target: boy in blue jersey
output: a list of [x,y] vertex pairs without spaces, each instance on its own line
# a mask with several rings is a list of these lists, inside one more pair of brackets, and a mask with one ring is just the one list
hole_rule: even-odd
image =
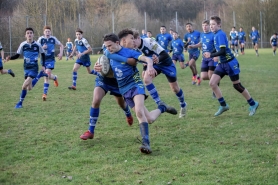
[[[14,72],[10,69],[6,70],[8,69],[3,69],[3,63],[4,62],[5,64],[6,61],[4,57],[4,52],[0,41],[0,50],[1,54],[0,63],[0,73],[3,74],[9,74],[13,77],[15,77],[15,76]],[[2,59],[3,61],[2,63]]]
[[[186,113],[187,105],[184,99],[184,94],[182,90],[179,86],[177,79],[177,73],[176,68],[169,54],[154,40],[149,38],[141,39],[139,36],[138,32],[134,32],[135,42],[135,48],[142,52],[145,56],[152,58],[159,59],[155,61],[154,67],[157,72],[157,75],[161,73],[163,73],[166,77],[169,83],[171,89],[175,94],[180,104],[180,111],[179,118],[185,117]],[[161,100],[155,86],[154,87],[153,80],[156,76],[150,76],[146,73],[143,70],[143,77],[144,83],[146,87],[156,104],[159,104]],[[147,69],[145,65],[144,70],[146,70]]]
[[140,149],[142,153],[150,154],[152,151],[150,147],[150,143],[149,134],[148,124],[154,122],[161,113],[166,112],[168,107],[165,103],[161,103],[158,107],[159,108],[149,112],[144,105],[144,100],[146,96],[143,83],[139,76],[139,72],[136,66],[129,65],[126,61],[117,57],[117,58],[112,57],[109,53],[116,54],[128,58],[133,58],[142,61],[146,62],[148,66],[148,70],[145,72],[149,75],[154,76],[156,72],[153,66],[153,61],[149,58],[144,56],[140,53],[132,49],[124,48],[119,45],[120,39],[121,37],[121,42],[125,43],[129,43],[134,46],[134,39],[132,30],[122,30],[119,34],[119,38],[116,34],[109,34],[105,35],[103,40],[106,47],[109,52],[106,52],[107,56],[111,58],[110,63],[114,73],[114,76],[117,80],[120,92],[123,96],[127,104],[135,111],[137,118],[139,122],[140,130],[142,138],[142,145]]
[[88,42],[84,37],[83,39],[83,32],[82,30],[78,28],[76,31],[76,38],[74,42],[75,44],[72,54],[71,53],[70,58],[73,57],[73,52],[74,54],[77,50],[78,52],[78,53],[76,61],[73,68],[72,78],[73,80],[72,86],[69,86],[68,89],[72,90],[76,90],[77,72],[81,65],[82,65],[85,67],[86,67],[88,73],[91,74],[95,74],[95,71],[90,69],[91,64],[90,59],[89,53],[93,50],[92,49]]
[[246,39],[246,35],[245,32],[244,32],[242,27],[240,27],[238,34],[238,41],[240,46],[241,54],[244,55],[245,53],[244,52]]
[[176,64],[177,60],[178,61],[181,68],[182,69],[186,68],[185,67],[184,60],[185,62],[183,51],[184,47],[184,43],[183,42],[179,37],[177,32],[173,31],[172,36],[173,34],[173,39],[171,43],[171,48],[170,53],[173,52],[172,56],[172,60],[175,66]]
[[35,79],[38,75],[38,71],[39,69],[38,64],[38,60],[39,54],[41,54],[41,58],[42,70],[39,74],[42,74],[45,70],[45,55],[44,50],[40,44],[38,42],[34,41],[34,32],[32,28],[26,28],[25,31],[25,36],[27,40],[21,43],[17,51],[17,52],[18,53],[13,56],[8,56],[6,59],[7,61],[16,59],[21,55],[19,54],[23,55],[24,59],[24,72],[25,80],[22,86],[22,91],[21,93],[19,102],[16,104],[15,108],[17,109],[22,108],[22,104],[27,93],[27,90],[31,90],[33,86],[32,84]]
[[277,33],[275,33],[271,36],[270,41],[270,43],[272,47],[273,51],[273,56],[277,55],[276,54],[277,42],[278,37],[277,39]]
[[215,114],[215,116],[218,116],[229,109],[229,107],[226,103],[219,88],[218,84],[225,75],[229,75],[234,87],[238,92],[242,94],[247,101],[250,106],[249,109],[249,116],[253,116],[256,112],[259,105],[259,103],[253,100],[249,93],[247,89],[242,86],[240,82],[239,75],[240,71],[238,62],[232,53],[228,46],[228,41],[225,33],[221,29],[221,19],[217,16],[213,16],[210,20],[210,27],[212,32],[214,32],[214,42],[215,52],[206,52],[203,54],[205,58],[209,58],[219,56],[219,62],[210,80],[210,85],[214,93],[220,104],[219,110]]
[[[206,52],[210,52],[210,53],[214,51],[214,33],[210,31],[210,24],[209,20],[206,20],[202,22],[202,25],[203,33],[201,33],[201,38],[199,43],[195,45],[189,45],[188,47],[189,49],[196,48],[202,48],[202,52],[203,54]],[[210,80],[213,73],[215,69],[218,62],[218,58],[217,57],[207,58],[203,57],[202,59],[201,70],[201,79],[204,80]],[[213,98],[215,98],[215,94],[213,92]]]
[[[198,48],[194,48],[190,49],[188,48],[189,57],[189,61],[185,64],[185,67],[190,66],[190,68],[192,72],[192,85],[195,85],[197,82],[197,85],[200,85],[201,81],[197,71],[196,62],[200,54],[200,52]],[[200,32],[196,30],[193,30],[192,24],[187,22],[186,27],[187,32],[184,36],[184,40],[185,46],[183,47],[187,48],[190,45],[194,45],[199,43],[200,41]]]
[[58,60],[61,60],[63,55],[63,51],[64,47],[59,40],[55,37],[51,35],[51,27],[49,26],[45,26],[44,29],[44,36],[41,36],[38,40],[37,42],[40,43],[45,51],[45,56],[46,56],[45,60],[45,64],[46,72],[48,75],[48,77],[44,77],[44,88],[42,97],[43,101],[46,101],[47,96],[49,87],[49,79],[53,80],[54,82],[54,86],[57,87],[58,87],[58,79],[57,75],[52,74],[52,70],[54,70],[56,61],[55,60],[55,45],[57,45],[60,47],[60,51],[58,55]]
[[[73,47],[73,43],[72,43],[70,38],[68,38],[68,42],[66,44],[67,51],[66,55],[66,59],[67,61],[72,52]],[[72,58],[73,60],[75,59],[73,58]]]
[[170,35],[170,34],[166,32],[166,28],[165,26],[161,26],[160,29],[160,35],[159,33],[156,37],[156,40],[165,51],[168,52],[168,47],[170,43],[172,40],[172,35]]
[[256,54],[256,56],[259,56],[258,49],[258,41],[260,41],[260,36],[258,32],[253,25],[252,30],[249,35],[249,36],[252,41]]
[[235,55],[236,56],[238,56],[238,33],[235,29],[235,27],[232,27],[232,30],[230,32],[230,38],[231,48]]

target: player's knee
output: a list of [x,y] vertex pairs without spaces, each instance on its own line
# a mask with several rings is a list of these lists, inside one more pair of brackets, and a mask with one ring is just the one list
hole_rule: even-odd
[[233,84],[233,86],[237,91],[241,93],[244,92],[245,88],[240,84],[242,83],[236,83],[238,84]]
[[139,120],[143,118],[144,112],[143,114],[143,110],[139,109],[135,109],[136,116]]

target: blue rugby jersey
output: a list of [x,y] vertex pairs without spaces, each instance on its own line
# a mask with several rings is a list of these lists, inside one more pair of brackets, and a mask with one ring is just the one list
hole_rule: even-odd
[[48,38],[47,38],[43,36],[41,36],[38,40],[37,42],[41,44],[42,47],[45,43],[47,45],[47,49],[45,49],[45,60],[46,62],[50,62],[55,61],[55,45],[60,45],[61,43],[56,37],[52,36],[51,36]]
[[168,52],[168,46],[171,41],[172,41],[172,37],[171,34],[167,33],[163,33],[165,34],[159,34],[156,36],[156,40],[163,49],[167,51],[165,52]]
[[178,38],[174,40],[173,40],[171,44],[171,49],[173,50],[173,54],[181,55],[183,53],[184,45],[183,41],[179,38]]
[[[83,53],[85,51],[89,49],[87,48],[91,48],[91,47],[88,42],[85,38],[80,39],[82,40],[75,39],[75,43],[76,49],[79,53]],[[89,54],[85,54],[81,56],[80,59],[82,61],[90,61],[90,59]]]
[[210,52],[211,53],[214,49],[214,34],[213,32],[209,32],[207,33],[201,33],[201,37],[202,49],[202,53],[206,52]]

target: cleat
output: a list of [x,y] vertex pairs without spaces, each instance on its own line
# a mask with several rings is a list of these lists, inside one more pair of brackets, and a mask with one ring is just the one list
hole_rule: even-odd
[[46,73],[43,72],[45,71],[40,71],[38,76],[41,77],[48,77],[48,74]]
[[158,105],[158,106],[162,106],[166,107],[166,112],[171,114],[176,115],[177,114],[177,110],[173,107],[167,105],[165,102],[161,101],[160,101]]
[[256,112],[257,109],[259,105],[259,103],[255,101],[255,105],[249,107],[249,116],[253,116]]
[[132,126],[133,122],[133,118],[132,115],[128,117],[126,117],[126,120],[129,126]]
[[45,94],[43,94],[42,99],[44,101],[46,101],[47,95]]
[[229,108],[228,104],[225,106],[220,106],[218,110],[214,115],[217,116],[221,115],[222,113],[228,110],[229,110]]
[[200,86],[201,83],[201,79],[200,78],[198,79],[197,77],[197,84],[196,85]]
[[186,113],[187,107],[184,107],[180,109],[179,118],[185,117],[186,115]]
[[76,87],[75,86],[71,86],[67,88],[71,90],[76,90]]
[[141,152],[141,153],[150,154],[152,153],[152,151],[149,145],[150,144],[145,143],[144,142],[140,148],[139,148]]
[[16,109],[23,108],[22,103],[20,100],[16,105],[15,108]]
[[58,87],[58,79],[57,75],[55,75],[56,79],[55,81],[54,79],[54,86],[57,87]]
[[80,139],[85,140],[89,139],[93,139],[94,138],[94,134],[92,133],[88,130],[80,136]]
[[15,76],[14,72],[10,69],[8,69],[8,73],[13,77],[15,77]]
[[193,76],[192,79],[192,85],[195,85],[197,80],[196,76]]

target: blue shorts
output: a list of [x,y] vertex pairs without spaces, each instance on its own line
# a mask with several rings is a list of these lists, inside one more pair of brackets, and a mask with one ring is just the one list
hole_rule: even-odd
[[129,107],[133,108],[135,105],[133,98],[134,96],[139,95],[145,95],[146,98],[144,86],[141,83],[141,85],[139,84],[129,90],[125,93],[123,95],[125,101]]
[[200,52],[199,50],[193,53],[189,53],[189,60],[194,59],[195,61],[199,58]]
[[75,63],[80,64],[78,65],[83,65],[85,67],[90,67],[91,65],[91,64],[90,60],[86,61],[80,60],[81,59],[77,59]]
[[70,53],[72,52],[72,49],[68,49],[67,52]]
[[110,91],[110,95],[114,95],[115,96],[120,97],[123,95],[121,95],[118,87],[116,86],[119,84],[115,84],[115,86],[108,85],[104,83],[101,79],[97,77],[95,80],[95,87],[100,87],[105,91],[105,95],[108,91]]
[[243,40],[239,40],[239,44],[245,44],[245,41]]
[[38,70],[32,70],[26,69],[24,70],[24,74],[25,80],[27,77],[31,77],[33,80],[38,74]]
[[218,63],[215,69],[214,74],[218,74],[219,76],[223,75],[227,75],[231,77],[232,76],[238,75],[240,72],[239,64],[236,58],[234,58],[234,59],[226,63]]
[[172,60],[176,61],[183,62],[185,61],[184,56],[184,54],[179,54],[181,55],[175,54],[172,55]]
[[53,70],[55,66],[55,61],[46,61],[45,63],[45,67],[46,69],[50,69]]
[[0,70],[4,69],[3,68],[2,58],[0,56]]
[[215,68],[217,64],[218,63],[214,61],[213,58],[203,58],[202,61],[201,68],[201,72],[208,72],[208,70],[212,70],[212,72]]
[[238,46],[238,40],[232,40],[231,43],[232,46]]
[[272,46],[275,47],[277,46],[277,43],[272,42]]
[[157,74],[159,74],[161,73],[165,74],[169,82],[176,82],[177,78],[177,73],[175,65],[172,63],[171,65],[167,66],[159,65],[155,65],[153,66],[154,68],[157,72]]
[[254,46],[259,43],[258,42],[257,40],[253,40],[252,42]]

